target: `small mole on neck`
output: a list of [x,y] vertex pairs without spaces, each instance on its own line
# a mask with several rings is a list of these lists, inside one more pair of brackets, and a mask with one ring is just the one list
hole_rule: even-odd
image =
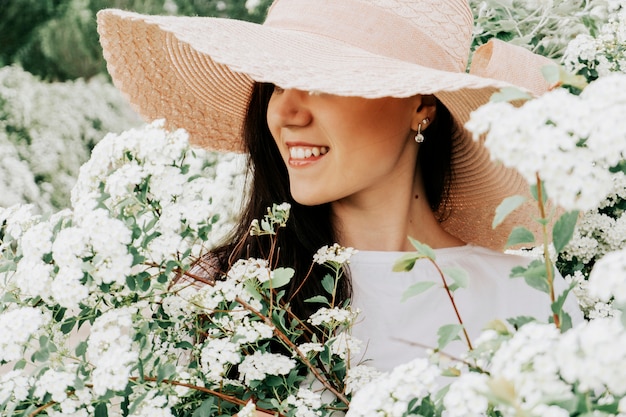
[[419,195],[417,194],[415,194],[414,198],[417,199],[419,199]]

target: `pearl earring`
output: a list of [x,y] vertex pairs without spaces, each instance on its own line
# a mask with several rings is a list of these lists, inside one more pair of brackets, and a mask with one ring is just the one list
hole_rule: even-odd
[[425,118],[422,122],[419,123],[417,133],[415,137],[415,141],[416,143],[420,143],[424,142],[425,138],[423,134],[421,133],[422,127],[422,125],[426,125],[430,122],[429,118]]

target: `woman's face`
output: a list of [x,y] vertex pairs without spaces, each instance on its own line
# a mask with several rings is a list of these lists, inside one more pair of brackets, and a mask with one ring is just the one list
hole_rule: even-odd
[[304,91],[275,88],[268,105],[267,120],[269,128],[288,170],[292,197],[299,203],[305,205],[315,205],[347,199],[356,199],[370,195],[374,197],[387,195],[394,183],[413,181],[418,146],[413,139],[417,125],[427,116],[420,110],[421,97],[366,99],[358,97],[345,97],[322,94],[310,94]]

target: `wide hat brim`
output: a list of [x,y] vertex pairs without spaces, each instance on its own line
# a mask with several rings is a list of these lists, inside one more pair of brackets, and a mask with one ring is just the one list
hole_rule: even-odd
[[[324,36],[228,19],[215,18],[143,15],[109,8],[98,13],[98,29],[108,69],[113,81],[139,113],[148,120],[164,118],[168,128],[185,128],[192,143],[209,149],[244,152],[241,132],[253,82],[269,82],[283,87],[338,95],[370,98],[387,97],[406,97],[418,94],[433,94],[449,109],[458,126],[458,135],[454,138],[452,162],[454,177],[444,228],[462,240],[487,247],[501,249],[513,224],[528,223],[529,210],[519,210],[494,232],[491,227],[495,208],[505,197],[515,194],[527,195],[528,185],[516,172],[491,161],[487,150],[462,128],[473,110],[488,102],[494,92],[510,85],[511,74],[495,70],[507,81],[459,72],[444,71],[376,54]],[[516,50],[520,62],[506,62],[511,70],[527,72],[534,56]],[[534,88],[521,82],[514,84],[527,88]]]

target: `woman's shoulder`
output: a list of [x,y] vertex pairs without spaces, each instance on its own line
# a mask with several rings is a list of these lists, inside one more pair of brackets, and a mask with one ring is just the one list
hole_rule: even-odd
[[[498,265],[527,265],[532,259],[531,257],[497,251],[487,248],[471,244],[467,244],[462,246],[434,249],[435,262],[439,264],[489,264],[493,266]],[[411,252],[362,251],[358,251],[350,260],[351,264],[365,265],[372,266],[392,263]]]

